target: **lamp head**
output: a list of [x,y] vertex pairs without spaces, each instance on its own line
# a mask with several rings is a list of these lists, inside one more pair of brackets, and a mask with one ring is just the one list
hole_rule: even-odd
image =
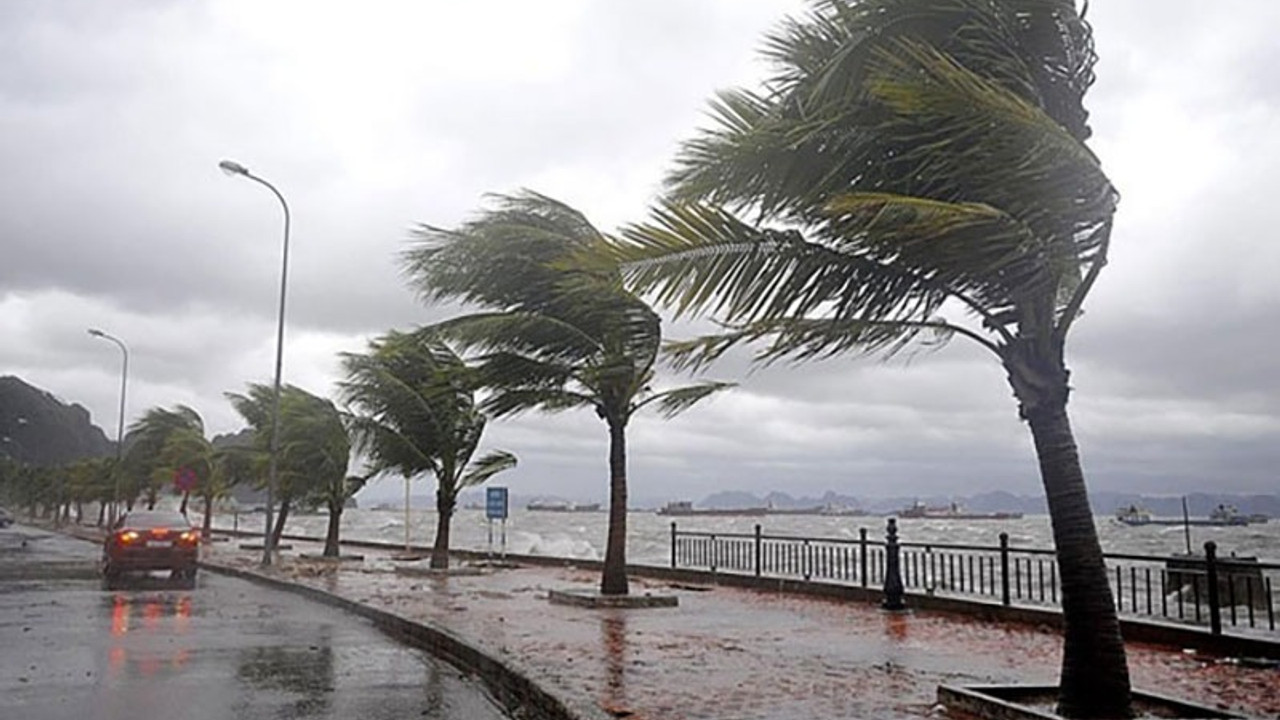
[[105,334],[102,330],[91,328],[86,331],[92,336],[99,337],[103,337]]
[[244,166],[234,161],[225,159],[219,162],[219,168],[229,176],[239,175],[244,176],[249,176],[249,170]]

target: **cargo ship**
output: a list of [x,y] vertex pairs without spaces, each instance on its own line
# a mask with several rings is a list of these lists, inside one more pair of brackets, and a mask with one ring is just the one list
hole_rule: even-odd
[[674,501],[668,503],[656,511],[658,515],[674,516],[765,516],[771,511],[766,507],[739,508],[735,509],[729,508],[701,509],[694,508],[691,501]]
[[946,506],[928,506],[918,501],[898,512],[897,517],[901,519],[936,519],[959,520],[1009,520],[1022,518],[1024,514],[1017,512],[974,512],[965,510],[956,503],[952,503]]

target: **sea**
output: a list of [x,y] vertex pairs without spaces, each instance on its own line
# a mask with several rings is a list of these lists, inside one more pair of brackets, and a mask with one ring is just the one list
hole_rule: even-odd
[[[561,512],[512,508],[507,520],[487,520],[483,509],[462,508],[455,512],[451,528],[451,547],[458,549],[593,560],[603,560],[608,520],[607,512]],[[864,527],[870,540],[885,540],[886,518],[877,516],[804,515],[732,516],[664,516],[652,511],[633,510],[627,514],[628,563],[666,566],[669,562],[672,524],[685,531],[751,534],[759,524],[763,534],[815,538],[857,539]],[[1254,557],[1263,562],[1280,562],[1280,520],[1244,526],[1193,526],[1188,529],[1181,526],[1130,526],[1104,515],[1094,518],[1104,552],[1162,556],[1189,551],[1203,554],[1206,541],[1215,541],[1219,557]],[[1011,548],[1052,550],[1051,530],[1048,515],[1027,515],[1017,519],[899,519],[899,538],[901,542],[998,546],[1000,533],[1008,533]],[[433,509],[347,509],[342,516],[341,536],[345,539],[428,546],[434,542],[437,515]],[[328,514],[290,515],[285,533],[322,537],[328,525]],[[265,522],[261,513],[215,515],[214,526],[260,532]]]

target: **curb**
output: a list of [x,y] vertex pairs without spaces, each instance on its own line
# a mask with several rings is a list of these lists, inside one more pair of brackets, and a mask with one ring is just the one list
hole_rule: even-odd
[[595,706],[560,697],[531,680],[526,674],[512,667],[510,663],[490,656],[444,629],[418,622],[344,598],[316,588],[216,563],[201,561],[201,567],[209,571],[243,579],[277,589],[294,593],[316,601],[369,619],[382,631],[408,644],[421,649],[467,673],[477,676],[509,716],[518,720],[607,720],[614,717]]

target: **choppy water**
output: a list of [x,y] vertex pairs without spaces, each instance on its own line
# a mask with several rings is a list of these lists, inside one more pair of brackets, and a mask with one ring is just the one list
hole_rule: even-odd
[[[514,509],[505,524],[507,553],[602,560],[606,536],[607,512],[565,513]],[[1028,516],[1017,520],[899,520],[901,541],[996,546],[1000,532],[1008,532],[1012,547],[1053,549],[1048,516]],[[761,517],[700,516],[675,518],[681,530],[750,533],[758,523],[765,534],[856,539],[860,528],[867,528],[869,539],[884,540],[885,518],[857,517],[777,515]],[[1269,562],[1280,561],[1280,519],[1258,525],[1191,527],[1192,548],[1201,553],[1205,541],[1216,541],[1219,555],[1254,556]],[[1105,552],[1160,555],[1187,551],[1182,526],[1126,526],[1107,516],[1095,519]],[[635,511],[628,514],[628,562],[661,565],[669,562],[671,518],[648,511]],[[403,509],[374,510],[355,509],[343,512],[342,538],[400,543],[405,541],[405,515]],[[489,535],[492,530],[494,551],[501,550],[502,522],[486,520],[483,510],[459,509],[452,522],[451,545],[457,549],[489,550]],[[435,511],[414,509],[409,514],[409,542],[415,545],[430,545],[434,540],[436,517]],[[290,516],[286,533],[322,536],[327,526],[327,515]],[[218,516],[214,525],[230,528],[237,521],[242,529],[260,530],[264,521],[261,514],[243,514],[238,517]]]

